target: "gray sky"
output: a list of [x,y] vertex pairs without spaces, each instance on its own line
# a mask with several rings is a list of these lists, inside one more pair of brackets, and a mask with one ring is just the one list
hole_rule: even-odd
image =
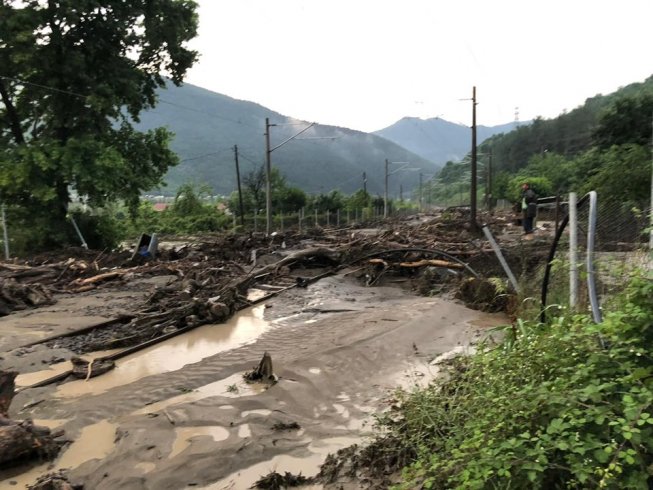
[[201,59],[188,75],[187,82],[239,99],[254,101],[287,116],[366,131],[381,129],[405,116],[438,117],[467,125],[471,124],[471,102],[458,100],[471,97],[472,86],[477,85],[478,124],[493,125],[513,121],[518,106],[520,121],[540,115],[548,119],[582,104],[585,99],[600,93],[607,94],[629,83],[642,81],[653,73],[653,0],[393,0],[199,0],[200,32],[192,47],[201,53]]

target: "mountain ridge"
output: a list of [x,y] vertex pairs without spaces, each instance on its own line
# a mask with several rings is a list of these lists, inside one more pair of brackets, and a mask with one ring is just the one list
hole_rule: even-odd
[[[414,117],[404,117],[395,123],[374,133],[387,139],[441,166],[448,161],[458,161],[471,151],[471,128],[464,125],[447,121],[438,117],[425,119]],[[481,144],[485,140],[495,135],[512,131],[516,127],[529,124],[529,122],[512,122],[494,126],[477,125],[477,144]]]

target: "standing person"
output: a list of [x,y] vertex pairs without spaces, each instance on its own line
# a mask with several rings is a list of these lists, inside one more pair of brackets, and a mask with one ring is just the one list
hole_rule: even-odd
[[537,196],[528,183],[524,183],[522,186],[522,202],[523,224],[525,234],[529,234],[533,233],[533,223],[537,213]]

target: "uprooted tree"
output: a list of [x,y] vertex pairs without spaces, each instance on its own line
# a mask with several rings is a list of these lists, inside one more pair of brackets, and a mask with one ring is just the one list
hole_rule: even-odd
[[178,86],[198,55],[184,45],[197,34],[196,3],[190,0],[137,0],[126,2],[119,0],[1,0],[0,5],[0,170],[0,194],[3,200],[28,208],[48,225],[52,241],[56,243],[73,192],[86,198],[91,205],[102,205],[114,199],[123,199],[133,207],[137,204],[140,193],[159,184],[167,169],[179,161],[167,146],[172,135],[164,127],[138,133],[132,126],[141,111],[155,107],[157,100],[157,90],[164,87],[169,79]]

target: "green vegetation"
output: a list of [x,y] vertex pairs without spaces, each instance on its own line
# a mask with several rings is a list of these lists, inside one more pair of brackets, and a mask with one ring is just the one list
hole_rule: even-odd
[[91,0],[52,2],[11,0],[0,3],[0,66],[0,193],[4,201],[19,207],[43,225],[41,232],[53,245],[67,236],[62,234],[69,204],[76,194],[96,209],[121,198],[134,210],[142,192],[160,184],[168,169],[178,163],[178,158],[168,147],[172,134],[162,127],[139,133],[132,125],[142,111],[155,107],[157,98],[156,89],[166,85],[165,73],[176,85],[196,60],[196,53],[183,46],[197,34],[196,4],[188,0],[121,1],[110,0],[99,3]]
[[448,377],[435,382],[429,388],[411,393],[400,392],[396,409],[381,417],[380,424],[391,447],[384,449],[398,456],[410,454],[413,462],[403,472],[403,483],[397,488],[539,488],[543,489],[578,488],[647,489],[653,482],[653,362],[650,349],[653,338],[653,281],[636,276],[625,293],[607,309],[603,324],[595,325],[587,315],[560,317],[548,325],[518,321],[515,327],[505,331],[504,339],[496,346],[489,342],[479,346],[476,354],[454,360],[451,364]]
[[[587,100],[583,106],[552,120],[536,119],[532,124],[522,126],[509,133],[488,138],[479,148],[479,198],[489,192],[494,197],[515,201],[519,193],[519,183],[525,181],[536,182],[537,191],[540,196],[573,191],[581,193],[596,189],[602,200],[627,202],[641,208],[650,200],[650,145],[653,113],[653,76],[643,83],[633,84],[607,96],[597,96]],[[428,183],[424,191],[429,201],[441,204],[456,204],[455,193],[464,196],[463,202],[468,203],[470,162],[468,158],[460,163],[448,162],[436,178]],[[489,155],[492,155],[492,183],[488,182]]]
[[197,187],[187,183],[179,188],[172,204],[162,211],[156,211],[150,202],[142,202],[136,212],[131,217],[123,213],[123,232],[120,239],[138,237],[141,233],[178,234],[192,234],[206,232],[217,232],[229,228],[232,224],[232,219],[217,207],[217,203],[210,198],[207,187]]

